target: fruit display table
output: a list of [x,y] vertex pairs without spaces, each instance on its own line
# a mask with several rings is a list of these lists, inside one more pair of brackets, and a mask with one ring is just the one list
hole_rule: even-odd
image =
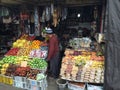
[[[33,90],[39,90],[37,89],[40,88],[42,89],[40,90],[45,90],[45,89],[47,86],[46,75],[47,63],[45,59],[47,55],[47,48],[46,43],[43,42],[38,40],[34,40],[35,37],[31,36],[33,37],[26,35],[24,35],[19,38],[19,39],[14,42],[12,47],[4,56],[0,61],[0,82],[3,83],[15,86],[16,87],[31,90],[34,88],[37,88],[35,89]],[[39,85],[35,85],[32,83],[40,83]],[[29,85],[27,84],[29,81]],[[46,87],[43,87],[44,86]]]
[[61,73],[60,74],[62,79],[65,79],[71,81],[79,82],[92,83],[105,83],[103,82],[104,80],[104,56],[100,56],[100,54],[95,52],[89,51],[83,51],[68,49],[66,49],[65,53],[65,57],[63,57],[61,69]]

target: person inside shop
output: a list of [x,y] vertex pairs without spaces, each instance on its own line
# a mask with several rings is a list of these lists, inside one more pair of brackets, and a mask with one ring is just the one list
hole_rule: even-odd
[[59,77],[60,65],[60,59],[59,55],[60,57],[59,48],[59,41],[57,36],[50,27],[47,27],[46,30],[46,34],[48,38],[48,55],[46,59],[49,64],[48,73],[49,71],[49,76],[54,78],[58,78]]

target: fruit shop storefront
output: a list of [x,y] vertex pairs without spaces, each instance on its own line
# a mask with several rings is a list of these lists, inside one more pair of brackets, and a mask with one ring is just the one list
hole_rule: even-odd
[[[70,46],[74,47],[75,49],[74,50],[68,49],[65,50],[65,57],[63,57],[61,69],[61,73],[60,74],[62,79],[64,79],[70,81],[68,85],[68,86],[74,90],[74,86],[72,85],[77,85],[81,87],[78,88],[83,90],[85,86],[89,87],[88,90],[92,87],[93,84],[94,83],[98,85],[102,83],[102,86],[104,85],[104,90],[118,90],[120,89],[119,84],[119,56],[119,14],[119,0],[114,1],[112,0],[108,0],[107,3],[107,10],[106,8],[107,13],[106,18],[108,21],[105,22],[106,48],[105,57],[100,53],[102,52],[88,52],[88,45],[91,41],[87,38],[81,38],[83,39],[74,38],[76,39],[70,41]],[[44,86],[43,90],[47,87],[46,75],[45,73],[47,66],[47,64],[44,59],[46,57],[47,53],[47,49],[46,44],[41,41],[34,40],[35,37],[31,37],[24,35],[21,37],[19,37],[23,39],[21,40],[16,40],[13,45],[14,48],[12,48],[6,53],[4,58],[0,61],[1,73],[5,75],[0,75],[0,82],[15,86],[21,88],[25,89],[29,89],[28,88],[32,90],[35,86],[40,86],[36,88],[41,88],[42,84]],[[78,50],[78,47],[85,47],[80,50]],[[103,90],[103,87],[100,86],[100,90]],[[38,49],[41,45],[41,49],[39,51]],[[81,44],[77,45],[77,44],[81,42]],[[105,67],[105,72],[104,71],[104,65]],[[26,57],[28,56],[28,53],[30,57]],[[79,85],[78,84],[77,82],[79,82]],[[104,72],[105,76],[104,78]],[[77,42],[72,42],[75,41]],[[19,47],[20,49],[17,48]]]
[[[43,88],[43,90],[47,87],[46,74],[45,72],[47,67],[47,63],[46,63],[44,58],[47,56],[47,48],[45,43],[39,40],[36,40],[34,36],[22,35],[20,38],[15,41],[14,42],[11,49],[6,53],[4,58],[0,61],[1,67],[1,73],[2,75],[0,77],[1,82],[4,83],[15,86],[16,87],[25,89],[29,89],[31,90],[36,87],[36,89],[41,88]],[[96,89],[96,87],[101,89],[103,88],[104,78],[104,57],[101,51],[95,52],[96,51],[94,47],[94,45],[91,45],[93,52],[90,49],[90,43],[92,42],[90,38],[84,37],[77,35],[78,36],[72,39],[68,42],[69,46],[73,48],[74,49],[70,49],[66,48],[64,54],[66,55],[62,58],[62,62],[60,75],[62,79],[69,81],[68,86],[71,89],[78,87],[78,89],[80,89],[84,90],[86,86],[88,90],[92,87],[92,89]],[[84,22],[88,20],[88,22],[91,22],[92,15],[90,18],[84,15],[80,17],[79,16],[77,17],[68,18],[68,20],[73,19],[74,20],[69,23],[69,21],[65,21],[68,23],[67,27],[70,28],[72,27],[68,27],[73,25],[77,23],[71,23],[76,21],[77,20],[81,20],[76,22]],[[98,15],[98,16],[100,20],[100,16],[97,12],[94,16],[93,16],[95,20],[96,18],[96,14]],[[74,37],[73,33],[66,33],[69,34],[70,34],[70,36]],[[94,6],[89,10],[97,10],[95,9],[97,7],[93,8]],[[70,14],[71,9],[70,7],[68,11]],[[79,12],[79,9],[75,8],[76,12],[78,10]],[[81,7],[82,11],[85,7]],[[92,6],[89,6],[85,8],[88,8]],[[38,19],[39,18],[36,18],[36,22]],[[98,87],[95,85],[96,83],[98,86]],[[99,5],[98,6],[98,8],[100,8]],[[86,9],[86,13],[88,9]],[[98,84],[102,84],[102,86],[100,85]],[[77,15],[79,13],[78,11]],[[74,33],[75,35],[76,33],[76,32]],[[83,14],[82,12],[81,15]],[[63,25],[64,27],[64,22]],[[41,87],[44,86],[46,87]]]

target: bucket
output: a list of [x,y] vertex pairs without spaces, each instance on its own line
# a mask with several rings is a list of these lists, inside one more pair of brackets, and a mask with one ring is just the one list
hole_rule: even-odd
[[58,90],[65,90],[66,86],[68,83],[66,80],[61,79],[57,79],[56,82],[58,86]]

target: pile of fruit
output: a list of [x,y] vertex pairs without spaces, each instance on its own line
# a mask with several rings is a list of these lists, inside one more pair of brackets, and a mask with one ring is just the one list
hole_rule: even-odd
[[1,69],[0,70],[1,74],[8,76],[12,77],[10,76],[16,76],[27,77],[27,78],[36,80],[37,79],[37,75],[43,72],[41,71],[43,70],[33,69],[28,66],[26,67],[22,67],[15,64],[3,64]]
[[93,60],[101,61],[105,60],[104,56],[100,54],[102,53],[100,52],[91,52],[91,56],[90,59]]
[[14,64],[10,64],[6,70],[5,75],[8,76],[13,76],[14,75],[16,70],[18,67],[18,66]]
[[17,56],[29,56],[31,49],[29,48],[22,48],[18,51]]
[[38,52],[39,57],[38,55],[39,58],[46,56],[47,53],[44,51],[48,51],[47,44],[45,42],[37,40],[34,40],[35,37],[33,36],[24,35],[20,37],[21,38],[17,40],[13,43],[13,47],[6,53],[6,56],[26,56],[37,57],[35,53],[34,52],[33,54],[34,50],[39,50],[37,52],[40,50],[45,52],[39,53]]
[[28,66],[30,66],[31,68],[38,69],[42,69],[40,70],[45,69],[47,68],[47,62],[43,59],[37,58],[33,58],[33,60],[29,61],[28,62]]
[[3,64],[0,70],[0,73],[4,75],[5,74],[7,69],[9,66],[9,64]]
[[22,48],[26,48],[31,49],[30,47],[31,43],[31,41],[26,41],[26,42]]
[[[103,76],[104,78],[104,56],[101,56],[100,52],[99,55],[95,52],[89,52],[83,51],[85,52],[80,51],[76,52],[75,50],[75,52],[72,50],[67,50],[66,52],[65,50],[65,55],[66,55],[63,59],[62,61],[61,72],[60,74],[64,80],[65,79],[81,82],[85,82],[98,83],[103,83],[104,79]],[[98,57],[102,59],[97,59],[97,61],[95,57],[99,58]]]
[[[24,62],[22,61],[27,61],[28,63],[28,65],[27,70],[29,66],[32,68],[43,70],[45,71],[47,67],[47,62],[43,59],[35,58],[31,59],[27,56],[7,56],[3,58],[0,62],[0,68],[1,74],[5,74],[9,76],[14,73],[14,70],[16,66],[20,66],[21,64],[22,63]],[[18,73],[19,72],[19,75],[20,74],[22,75],[20,76],[22,76],[26,75],[24,71],[25,71],[26,68],[22,67],[24,68],[18,68],[15,74],[16,75],[18,75]],[[22,70],[23,70],[23,73],[22,74],[20,73],[22,72]],[[21,69],[21,72],[20,72],[19,71],[20,71]],[[15,64],[17,65],[14,65]]]
[[34,40],[31,45],[31,48],[34,49],[39,49],[41,44],[44,42],[38,40]]
[[26,39],[18,39],[17,41],[13,43],[13,48],[17,47],[18,48],[22,48],[27,41]]
[[29,57],[27,56],[17,56],[15,60],[15,64],[20,65],[22,61],[28,61],[29,59]]
[[9,50],[6,54],[6,56],[17,56],[17,54],[20,49],[18,48],[13,48]]
[[[37,80],[37,75],[40,74],[40,75],[38,77],[39,79],[43,77],[45,75],[41,75],[44,74],[45,74],[47,67],[47,61],[46,63],[45,59],[41,58],[41,57],[45,57],[47,56],[47,52],[48,48],[46,47],[47,45],[46,43],[38,40],[33,40],[36,38],[33,36],[29,36],[24,34],[24,35],[21,36],[20,39],[16,40],[13,44],[12,48],[5,54],[5,58],[4,56],[0,61],[0,74],[1,74],[7,77],[19,76],[22,77],[28,77],[26,78]],[[35,55],[35,56],[31,58],[30,55],[31,55],[30,52],[35,50],[34,56]],[[36,52],[38,52],[36,53],[40,56],[38,59],[37,56],[35,54]],[[43,73],[41,74],[39,73]],[[39,52],[41,53],[38,53]]]
[[14,75],[16,76],[20,76],[24,77],[28,74],[26,73],[30,71],[30,67],[19,67],[15,70]]
[[4,63],[5,65],[5,63],[9,64],[12,63],[10,64],[15,64],[15,62],[16,56],[7,56],[2,59],[2,60]]
[[7,56],[3,58],[0,62],[0,68],[2,64],[16,64],[20,65],[22,61],[28,61],[29,59],[29,57],[27,56]]
[[30,79],[36,80],[37,74],[41,73],[40,70],[34,69],[30,69],[27,73],[26,77]]

